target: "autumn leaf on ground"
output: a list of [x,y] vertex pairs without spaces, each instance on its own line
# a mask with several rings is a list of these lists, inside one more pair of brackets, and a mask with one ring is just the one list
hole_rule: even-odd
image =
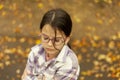
[[111,49],[115,48],[115,42],[114,41],[110,41],[108,45],[109,48]]
[[6,11],[2,11],[2,16],[4,16],[8,13]]
[[4,63],[1,63],[0,61],[0,69],[4,69]]
[[31,14],[33,13],[28,13],[28,18],[31,19],[33,15]]
[[20,27],[16,27],[14,30],[15,33],[21,33],[21,28]]
[[25,39],[27,38],[24,37],[20,38],[19,42],[20,40],[20,43],[23,43],[27,40]]
[[39,39],[35,41],[36,44],[40,44],[41,43],[41,39],[40,41]]
[[43,8],[43,4],[42,3],[38,3],[38,8]]
[[98,24],[103,24],[103,20],[99,19],[97,21]]
[[0,61],[4,56],[4,55],[1,51],[0,54]]
[[75,49],[81,46],[80,44],[80,40],[74,40],[72,43],[74,49]]
[[76,15],[74,15],[74,18],[77,23],[80,23],[81,22],[80,18]]
[[120,2],[119,0],[118,5],[120,8]]
[[0,10],[3,9],[4,6],[1,4],[0,5]]

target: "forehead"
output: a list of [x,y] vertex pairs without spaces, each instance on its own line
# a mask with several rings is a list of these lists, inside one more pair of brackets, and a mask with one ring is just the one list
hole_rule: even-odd
[[[51,37],[55,37],[55,30],[50,26],[52,25],[47,24],[45,25],[44,26],[42,30],[42,34],[43,33]],[[56,30],[56,37],[61,37],[63,35],[62,32],[57,29]]]

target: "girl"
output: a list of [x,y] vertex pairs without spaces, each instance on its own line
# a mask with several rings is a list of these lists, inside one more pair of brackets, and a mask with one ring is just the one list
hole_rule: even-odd
[[22,77],[22,80],[77,80],[79,75],[80,68],[79,67],[78,60],[74,52],[69,48],[68,43],[69,42],[72,28],[72,22],[70,17],[68,13],[65,11],[61,9],[53,9],[49,11],[44,15],[40,25],[40,30],[41,34],[40,35],[42,43],[31,48],[31,51],[28,57],[28,59],[27,64]]

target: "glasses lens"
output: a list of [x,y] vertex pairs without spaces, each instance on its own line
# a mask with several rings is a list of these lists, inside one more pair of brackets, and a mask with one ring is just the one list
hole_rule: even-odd
[[47,43],[49,40],[49,38],[44,36],[41,36],[42,41]]
[[47,36],[43,35],[41,35],[41,38],[42,42],[47,43],[51,40],[53,44],[58,45],[62,44],[64,41],[62,37],[58,37],[51,39]]
[[62,38],[58,38],[54,39],[54,41],[55,45],[59,45],[63,43],[63,42]]

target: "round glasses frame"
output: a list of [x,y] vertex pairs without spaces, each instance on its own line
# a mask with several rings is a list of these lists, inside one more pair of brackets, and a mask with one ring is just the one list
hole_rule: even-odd
[[49,43],[50,40],[52,43],[52,44],[59,45],[64,43],[65,41],[66,40],[62,37],[55,37],[50,39],[50,37],[44,34],[41,34],[41,39],[43,43]]

